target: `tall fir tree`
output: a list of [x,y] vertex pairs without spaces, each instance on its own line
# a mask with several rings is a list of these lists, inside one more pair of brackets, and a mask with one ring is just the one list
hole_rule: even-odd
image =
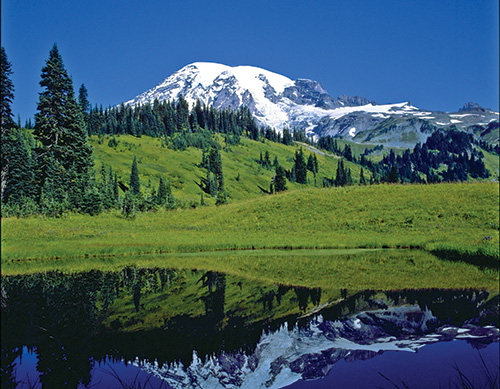
[[364,176],[364,172],[363,168],[361,168],[360,173],[360,178],[359,185],[366,185],[366,180]]
[[9,177],[9,166],[15,143],[15,125],[12,112],[11,105],[14,99],[14,85],[10,78],[11,74],[13,73],[11,64],[8,60],[4,47],[1,47],[1,53],[0,64],[1,68],[0,101],[0,114],[1,136],[1,182],[0,197],[2,202],[4,202],[4,194]]
[[[399,183],[400,181],[399,175],[397,167],[393,165],[391,168],[386,180],[390,183]],[[450,166],[447,167],[450,168]],[[392,153],[392,150],[391,151]]]
[[313,159],[314,168],[314,172],[315,174],[319,172],[319,166],[316,154],[314,154]]
[[340,159],[338,163],[337,172],[336,170],[335,186],[345,186],[347,183],[347,173],[344,167],[343,159]]
[[91,182],[91,173],[93,165],[92,149],[87,140],[87,136],[80,109],[75,100],[72,81],[67,73],[56,44],[54,44],[46,64],[42,69],[40,85],[45,89],[40,95],[35,121],[34,134],[39,143],[37,150],[37,180],[39,184],[39,188],[43,188],[46,180],[50,179],[55,182],[54,177],[49,177],[55,169],[50,169],[49,164],[56,162],[61,168],[57,180],[61,180],[69,192],[69,196],[72,200],[70,206],[76,209],[80,206]]
[[179,95],[179,97],[176,108],[176,119],[177,129],[178,131],[182,131],[184,129],[189,129],[189,105],[182,95]]
[[11,105],[14,99],[14,86],[10,77],[13,72],[11,63],[8,60],[4,47],[2,45],[1,50],[0,59],[1,65],[0,103],[0,122],[2,130],[2,137],[4,130],[15,126]]
[[9,174],[4,193],[4,201],[13,204],[23,205],[21,203],[28,198],[32,198],[33,194],[33,171],[30,148],[24,136],[19,129],[13,145],[9,163]]
[[283,167],[278,164],[275,169],[274,186],[275,193],[276,192],[286,191],[287,189],[286,181],[285,170]]
[[295,152],[295,160],[294,158],[295,164],[294,163],[295,171],[296,182],[302,184],[306,184],[307,182],[307,167],[303,153],[302,148],[299,148],[299,150]]
[[131,169],[130,182],[130,189],[133,195],[138,195],[140,192],[140,184],[139,173],[136,159],[136,155],[134,157]]
[[158,188],[156,195],[156,203],[159,205],[163,205],[166,203],[167,199],[167,190],[163,177],[160,176]]
[[81,84],[79,91],[78,100],[78,104],[82,113],[82,115],[83,121],[85,125],[85,130],[89,133],[88,127],[91,107],[90,103],[88,99],[88,92],[84,84]]

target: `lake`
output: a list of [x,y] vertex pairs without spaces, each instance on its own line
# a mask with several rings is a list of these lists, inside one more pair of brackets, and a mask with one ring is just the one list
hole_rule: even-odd
[[2,328],[2,388],[117,387],[121,388],[256,387],[280,388],[451,387],[470,381],[476,387],[498,385],[499,347],[499,295],[483,290],[408,290],[388,291],[308,288],[290,285],[270,284],[221,273],[153,267],[149,268],[127,267],[118,271],[94,271],[70,274],[53,271],[20,276],[3,276],[1,292]]

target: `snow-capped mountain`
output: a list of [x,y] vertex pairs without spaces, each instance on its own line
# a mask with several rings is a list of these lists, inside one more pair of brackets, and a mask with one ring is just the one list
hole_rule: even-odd
[[362,97],[342,95],[334,99],[317,81],[305,79],[293,80],[282,75],[252,66],[239,66],[233,67],[215,63],[197,62],[184,67],[167,78],[155,87],[126,102],[129,106],[167,100],[177,100],[181,94],[192,107],[198,98],[202,103],[218,108],[247,106],[260,126],[269,126],[281,131],[285,127],[303,129],[309,134],[319,136],[339,136],[359,142],[382,143],[398,146],[409,146],[425,141],[430,134],[438,128],[454,125],[458,128],[466,129],[474,125],[482,126],[485,130],[495,122],[498,130],[498,112],[486,110],[473,103],[467,103],[460,112],[454,114],[421,110],[406,102],[379,105]]

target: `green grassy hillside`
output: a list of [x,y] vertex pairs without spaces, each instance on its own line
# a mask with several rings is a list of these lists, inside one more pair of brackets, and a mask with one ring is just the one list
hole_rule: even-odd
[[[97,170],[99,171],[103,161],[106,166],[111,166],[118,175],[123,183],[128,184],[133,156],[137,157],[138,166],[143,189],[151,181],[153,187],[157,187],[160,175],[164,177],[171,183],[174,196],[187,203],[199,202],[201,190],[195,182],[200,182],[200,177],[206,177],[206,170],[197,166],[202,161],[202,150],[195,148],[189,148],[184,151],[177,151],[167,148],[161,139],[144,136],[139,138],[128,135],[121,135],[115,137],[119,144],[115,148],[108,146],[110,137],[91,137],[91,143],[94,149]],[[300,145],[289,146],[269,141],[263,142],[242,138],[240,145],[230,146],[228,151],[221,150],[224,177],[229,200],[233,202],[264,195],[258,185],[268,190],[275,169],[265,169],[258,162],[261,153],[269,152],[271,162],[277,157],[280,165],[287,169],[291,169],[296,151]],[[322,187],[323,177],[335,178],[337,168],[338,158],[329,155],[317,154],[319,170],[316,180],[316,186]],[[288,187],[291,191],[315,186],[314,175],[308,171],[308,184],[304,185],[287,182]],[[357,182],[359,178],[360,166],[346,161],[344,166],[351,169],[353,179]],[[312,152],[303,146],[304,155],[306,160]],[[210,204],[214,201],[206,196],[204,200]]]
[[417,247],[429,250],[444,249],[465,252],[477,252],[498,258],[499,204],[499,183],[470,183],[465,184],[409,185],[381,185],[362,187],[358,186],[326,189],[308,188],[271,196],[263,196],[219,207],[208,207],[140,214],[133,220],[120,217],[118,211],[95,216],[71,214],[59,219],[36,217],[26,219],[2,218],[2,262],[32,258],[77,257],[112,254],[132,254],[162,252],[191,252],[221,249],[272,248],[344,248]]

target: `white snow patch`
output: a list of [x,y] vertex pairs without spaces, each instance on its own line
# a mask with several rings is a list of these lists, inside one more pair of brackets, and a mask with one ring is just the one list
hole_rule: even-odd
[[349,135],[352,137],[354,137],[356,130],[356,129],[357,128],[353,127],[349,129]]
[[468,116],[472,116],[475,114],[449,114],[450,117],[462,118]]
[[193,84],[195,85],[199,83],[205,88],[211,85],[215,79],[222,73],[231,69],[229,66],[221,64],[216,63],[204,62],[195,62],[182,69],[195,67],[198,71],[197,71],[194,79],[195,81]]
[[436,124],[446,126],[444,125],[448,125],[448,123],[436,122]]
[[450,122],[453,124],[462,123],[462,121],[454,119],[450,119]]
[[408,106],[407,101],[402,103],[379,105],[375,105],[369,104],[361,106],[349,107],[344,107],[338,108],[331,110],[325,110],[320,108],[309,106],[300,106],[301,109],[308,108],[312,112],[320,112],[328,116],[333,119],[337,119],[348,114],[355,112],[363,112],[379,114],[398,114],[400,115],[407,114],[406,110],[418,109],[412,106]]

